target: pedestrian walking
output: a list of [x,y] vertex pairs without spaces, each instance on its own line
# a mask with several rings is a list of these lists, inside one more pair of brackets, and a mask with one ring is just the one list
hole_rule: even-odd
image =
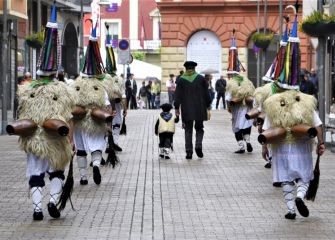
[[174,101],[174,96],[176,85],[174,79],[174,74],[170,74],[169,77],[170,77],[169,80],[166,81],[166,87],[168,91],[169,104],[170,103],[172,105]]
[[148,98],[148,92],[147,88],[145,84],[145,81],[143,81],[142,84],[142,86],[139,91],[139,96],[138,96],[144,104],[144,107],[147,109],[149,109]]
[[153,81],[149,80],[147,86],[146,84],[147,92],[147,97],[148,107],[149,109],[153,109],[152,98],[153,98],[152,93],[152,82]]
[[185,71],[181,70],[180,69],[179,74],[176,78],[176,82],[175,80],[176,85],[179,83],[181,76],[185,75],[184,74],[184,72]]
[[202,143],[204,134],[204,128],[203,121],[206,121],[208,117],[208,111],[210,107],[211,100],[208,91],[208,84],[204,77],[196,72],[195,69],[197,63],[193,61],[186,61],[184,64],[185,70],[186,68],[185,74],[181,76],[180,80],[177,85],[175,93],[175,100],[174,107],[175,105],[176,116],[180,116],[180,108],[183,125],[185,130],[185,141],[186,159],[192,159],[193,149],[192,137],[193,135],[193,126],[196,130],[195,151],[198,157],[201,158],[204,156],[203,153]]
[[128,79],[126,81],[125,85],[126,91],[127,105],[128,109],[130,106],[130,109],[136,109],[137,107],[136,94],[137,96],[137,86],[136,81],[134,78],[134,74],[130,74]]
[[[297,14],[295,18],[291,35],[288,40],[288,44],[287,48],[292,50],[285,53],[285,62],[281,76],[275,83],[285,91],[278,93],[271,96],[264,101],[264,111],[266,115],[263,127],[263,138],[267,136],[270,138],[268,142],[271,146],[272,154],[272,162],[273,182],[281,182],[283,193],[287,208],[287,212],[284,218],[292,220],[296,218],[295,207],[303,217],[309,217],[309,211],[304,201],[310,183],[313,178],[313,160],[312,156],[313,142],[309,136],[311,134],[305,129],[315,128],[318,142],[316,150],[316,154],[320,156],[325,152],[325,146],[323,140],[323,136],[322,123],[315,110],[316,106],[316,99],[312,96],[298,91],[299,87],[298,75],[292,73],[299,73],[300,67],[299,63],[300,59],[297,31]],[[264,159],[268,158],[268,147],[264,143],[262,153]],[[293,196],[296,189],[296,197]]]
[[216,105],[216,109],[218,109],[220,100],[222,97],[222,101],[223,109],[226,109],[226,103],[225,98],[226,86],[227,84],[226,79],[224,79],[222,75],[221,75],[219,79],[216,81],[215,86],[215,90],[217,93]]
[[168,103],[164,103],[166,104],[161,105],[162,111],[159,116],[156,122],[155,127],[155,134],[159,136],[159,157],[163,159],[170,159],[170,150],[173,150],[173,136],[175,132],[175,124],[179,122],[179,116],[175,116],[171,113],[170,112],[172,108],[172,105]]
[[300,75],[301,80],[300,81],[300,91],[307,94],[312,95],[314,96],[315,94],[315,89],[314,85],[309,79],[309,74],[307,72],[302,75]]
[[210,74],[205,74],[205,76],[204,76],[208,84],[208,90],[211,100],[211,105],[215,97],[215,93],[214,89],[212,85],[212,80],[213,76]]
[[315,69],[313,68],[311,68],[309,76],[309,81],[313,83],[314,89],[314,95],[317,100],[318,100],[318,88],[319,90],[318,83],[318,76]]
[[74,140],[77,151],[77,160],[80,176],[80,185],[88,185],[87,162],[87,154],[91,155],[93,170],[93,179],[96,185],[101,184],[101,179],[100,166],[102,158],[102,152],[105,151],[107,143],[105,139],[106,129],[106,121],[112,119],[112,114],[106,110],[111,104],[103,82],[105,75],[105,70],[101,61],[101,57],[98,44],[98,40],[96,34],[96,27],[94,27],[88,43],[83,66],[81,70],[82,77],[79,78],[74,82],[73,87],[76,91],[77,95],[77,106],[81,108],[83,113],[81,118],[77,118],[74,122]]
[[228,110],[232,115],[232,129],[234,133],[236,140],[238,144],[238,150],[235,151],[235,153],[240,154],[245,153],[245,144],[248,152],[252,152],[253,148],[250,141],[250,137],[252,124],[252,120],[248,120],[244,117],[248,111],[252,109],[253,98],[252,97],[254,93],[255,89],[253,83],[246,77],[239,74],[240,70],[240,67],[244,68],[239,61],[237,49],[235,45],[235,41],[234,34],[235,30],[233,30],[232,45],[229,51],[229,65],[227,73],[229,79],[227,83],[227,89],[225,98],[228,104]]
[[[33,220],[42,220],[44,219],[42,204],[44,181],[45,174],[49,174],[50,186],[50,198],[47,205],[49,215],[53,218],[59,218],[61,210],[65,207],[66,199],[69,198],[73,185],[66,183],[63,189],[63,182],[65,179],[64,171],[66,167],[72,160],[73,151],[72,142],[72,136],[68,137],[71,127],[71,113],[75,103],[74,98],[74,94],[64,82],[54,81],[60,61],[60,59],[52,56],[59,56],[58,39],[58,32],[56,18],[56,7],[54,3],[50,19],[45,28],[45,37],[38,63],[37,80],[19,86],[18,92],[19,112],[19,120],[13,125],[12,129],[20,128],[18,133],[20,146],[27,154],[27,164],[26,175],[29,179],[29,184],[33,206]],[[71,175],[67,176],[72,179]],[[57,207],[59,203],[61,206]]]

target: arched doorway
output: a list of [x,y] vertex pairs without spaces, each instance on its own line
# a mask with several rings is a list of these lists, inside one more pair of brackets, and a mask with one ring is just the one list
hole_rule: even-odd
[[196,69],[198,73],[206,69],[212,69],[218,71],[218,73],[213,74],[213,79],[215,84],[215,79],[218,79],[221,73],[222,65],[222,49],[220,40],[214,32],[206,30],[202,30],[193,34],[190,38],[187,44],[187,60],[199,63]]
[[[279,42],[278,39],[278,35],[274,35],[274,37],[271,43],[268,47],[265,52],[261,49],[259,54],[260,58],[260,74],[259,79],[260,87],[263,83],[262,78],[264,76],[271,65],[273,61],[276,56]],[[248,41],[248,78],[253,82],[254,86],[257,86],[257,55],[255,51],[254,44],[250,37]],[[262,69],[262,54],[265,54],[265,69]],[[260,30],[261,32],[264,30]]]
[[78,44],[77,32],[75,27],[73,23],[71,22],[70,22],[66,25],[63,36],[62,53],[62,65],[64,69],[64,70],[68,75],[69,77],[78,75],[78,56],[77,52]]

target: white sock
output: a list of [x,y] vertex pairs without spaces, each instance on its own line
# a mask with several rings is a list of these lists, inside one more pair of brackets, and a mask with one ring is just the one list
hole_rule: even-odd
[[42,187],[32,187],[31,189],[31,193],[33,204],[34,212],[42,212]]
[[300,178],[297,183],[297,197],[303,199],[305,198],[307,191],[309,187],[309,182],[307,183],[303,182]]
[[245,150],[244,141],[240,140],[241,141],[238,141],[239,150]]
[[119,127],[115,127],[115,129],[113,126],[113,130],[112,132],[114,144],[118,145],[119,143],[120,128]]
[[85,156],[77,156],[77,160],[80,176],[82,180],[87,180],[87,157]]
[[102,153],[100,151],[96,151],[91,154],[92,158],[93,166],[101,167],[100,166],[100,165],[102,157]]
[[290,182],[284,182],[282,185],[284,198],[288,209],[288,212],[293,213],[295,213],[295,209],[294,192],[294,184]]
[[246,142],[246,143],[250,143],[250,135],[248,134],[244,135],[243,137]]
[[48,202],[56,204],[60,201],[59,200],[60,196],[62,192],[63,183],[62,179],[56,177],[52,179],[50,183],[50,201]]
[[169,156],[169,148],[164,148],[164,154],[165,156]]

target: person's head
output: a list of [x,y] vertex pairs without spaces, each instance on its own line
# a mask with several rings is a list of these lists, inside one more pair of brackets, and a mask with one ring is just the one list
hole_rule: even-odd
[[311,71],[311,75],[315,75],[316,73],[315,69],[313,68],[311,68],[310,73]]
[[169,76],[171,80],[172,79],[174,78],[174,74],[170,74]]
[[303,77],[304,81],[308,81],[309,79],[309,75],[306,71],[306,73],[304,73]]
[[61,81],[65,82],[65,78],[64,80],[65,74],[63,70],[60,70],[58,73],[58,80]]
[[162,112],[168,112],[166,113],[171,112],[169,111],[173,108],[171,104],[167,103],[163,104],[159,107],[164,111]]
[[179,73],[181,75],[185,74],[184,73],[184,70],[180,70]]
[[142,84],[142,86],[145,86],[145,81],[143,81]]
[[32,77],[30,72],[26,72],[24,76],[24,79],[31,79],[31,77]]
[[186,61],[184,64],[185,69],[188,70],[195,70],[195,68],[197,65],[197,63],[193,61]]
[[221,74],[220,79],[224,79],[223,74],[222,76]]
[[124,78],[124,74],[122,72],[120,75],[121,78]]

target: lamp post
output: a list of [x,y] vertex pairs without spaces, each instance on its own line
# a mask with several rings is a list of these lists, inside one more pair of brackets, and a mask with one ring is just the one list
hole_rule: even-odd
[[[318,86],[319,92],[318,96],[319,96],[318,102],[319,108],[319,115],[321,120],[325,125],[325,73],[325,59],[326,43],[326,39],[323,37],[319,37],[318,42],[319,42],[318,47],[318,51],[316,51],[317,56],[318,76]],[[318,11],[322,13],[323,13],[323,0],[318,0]]]
[[[260,85],[260,51],[258,51],[256,57],[257,55],[257,74],[256,72],[257,87],[261,86]],[[257,0],[257,33],[259,33],[260,29],[260,4],[259,0]]]
[[7,81],[8,83],[7,74],[7,51],[8,47],[7,26],[7,0],[3,0],[3,24],[2,45],[2,114],[1,133],[5,135],[5,129],[7,125],[7,101],[8,103],[7,94],[8,94],[7,87]]

